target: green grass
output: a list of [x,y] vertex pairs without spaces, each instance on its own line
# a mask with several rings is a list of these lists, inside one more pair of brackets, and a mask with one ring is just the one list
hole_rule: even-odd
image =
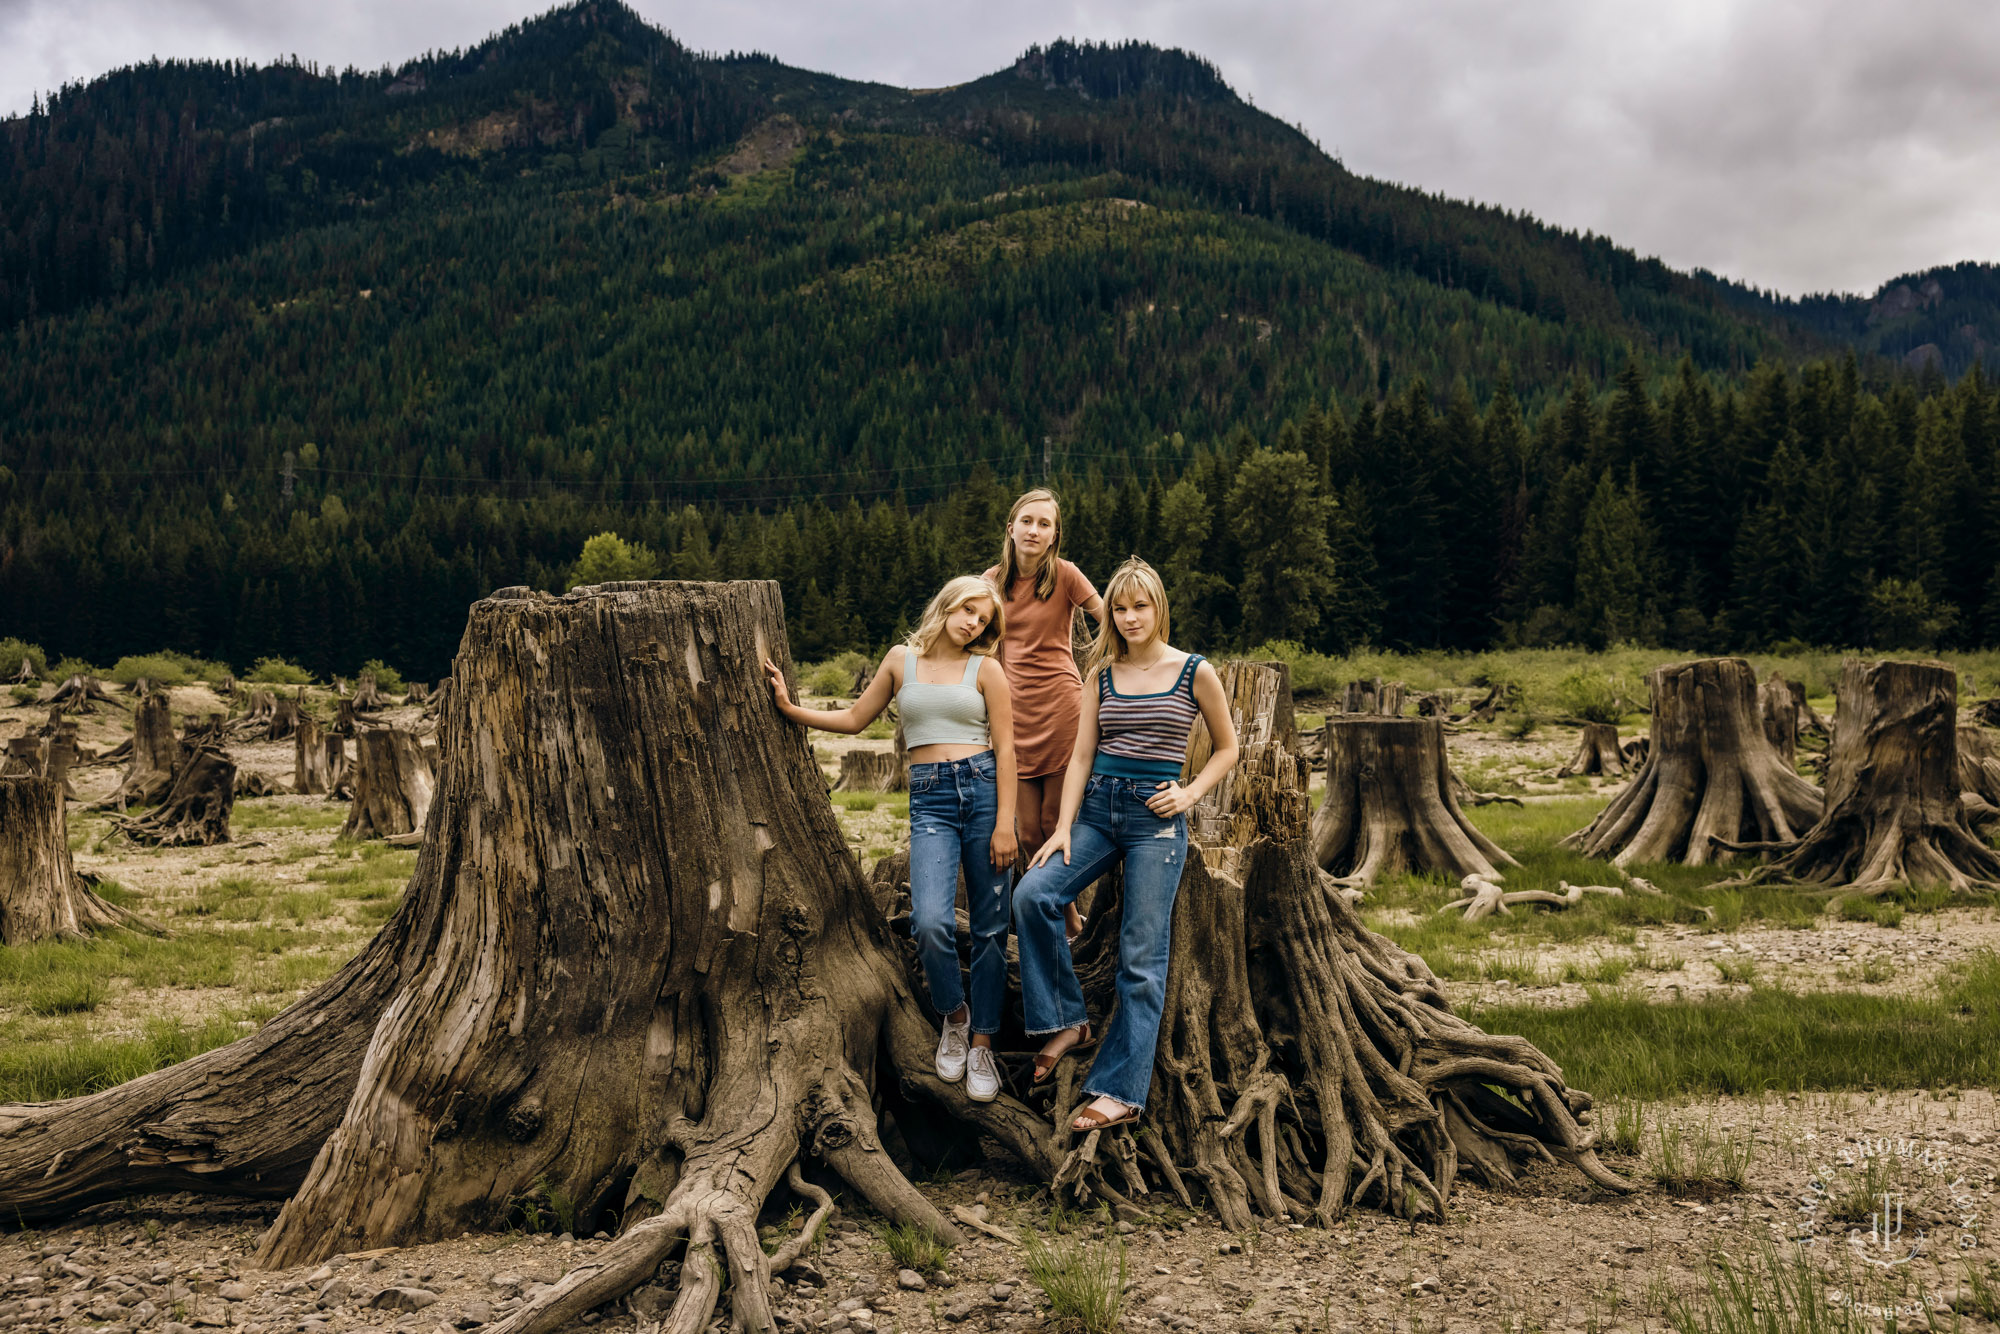
[[238,803],[232,812],[232,827],[238,830],[283,829],[317,830],[337,827],[345,823],[348,815],[347,805],[339,803],[246,800]]
[[97,979],[77,974],[60,974],[29,985],[23,990],[22,1005],[29,1013],[42,1016],[54,1016],[94,1011],[105,998],[102,985]]
[[125,1038],[93,1038],[78,1035],[67,1040],[32,1042],[10,1041],[0,1045],[0,1102],[37,1102],[77,1096],[101,1090],[165,1067],[241,1037],[250,1029],[233,1018],[219,1017],[189,1028],[164,1020],[150,1020],[142,1036]]
[[1488,1006],[1470,1012],[1471,1021],[1490,1031],[1523,1035],[1561,1065],[1567,1081],[1602,1098],[1655,1100],[1691,1096],[1801,1090],[1989,1085],[2000,1079],[2000,959],[1988,953],[1942,984],[1936,996],[1888,996],[1834,992],[1802,993],[1755,987],[1748,995],[1669,1005],[1602,991],[1580,1006],[1560,1010],[1526,1006]]
[[888,1228],[882,1234],[882,1239],[897,1266],[926,1274],[941,1270],[948,1256],[948,1248],[923,1228],[912,1224],[900,1224]]
[[1024,1235],[1024,1254],[1029,1274],[1048,1300],[1050,1320],[1059,1328],[1077,1331],[1081,1334],[1109,1334],[1119,1328],[1127,1268],[1125,1247],[1115,1236],[1096,1244],[1077,1234],[1042,1234],[1030,1229]]
[[1803,1247],[1781,1253],[1768,1244],[1737,1265],[1719,1251],[1708,1261],[1704,1287],[1691,1297],[1675,1297],[1665,1313],[1676,1334],[1872,1334],[1876,1324],[1859,1308],[1860,1302],[1833,1303],[1829,1295],[1837,1286],[1857,1296],[1852,1282],[1836,1284]]

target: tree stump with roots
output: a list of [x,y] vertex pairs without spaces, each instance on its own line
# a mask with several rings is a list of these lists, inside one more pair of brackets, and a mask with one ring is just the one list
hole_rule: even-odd
[[46,761],[46,749],[41,739],[32,735],[26,735],[7,740],[4,762],[0,762],[0,776],[23,776],[42,777]]
[[1800,838],[1738,845],[1744,849],[1778,854],[1775,860],[1750,872],[1745,881],[1811,883],[1871,896],[1902,885],[1942,885],[1959,892],[2000,890],[2000,855],[1973,832],[1961,801],[1962,772],[1957,737],[1956,672],[1943,662],[1846,661],[1838,687],[1824,813]]
[[357,711],[368,712],[378,712],[384,709],[386,705],[373,672],[364,672],[360,676],[353,699],[353,706]]
[[850,792],[899,792],[907,789],[907,771],[895,753],[854,749],[842,753],[839,777],[834,786],[835,790]]
[[118,787],[101,805],[122,811],[128,806],[150,807],[163,800],[171,787],[181,756],[181,744],[172,731],[169,695],[163,691],[143,696],[135,707],[130,764]]
[[[58,779],[32,775],[0,776],[0,945],[12,946],[56,938],[72,938],[119,925],[158,932],[149,922],[95,894],[75,870],[67,841],[66,811]],[[0,1133],[4,1133],[4,1115],[0,1113]]]
[[1645,861],[1711,865],[1733,845],[1750,840],[1790,840],[1814,824],[1822,807],[1822,793],[1781,758],[1764,733],[1754,672],[1742,658],[1718,658],[1663,665],[1648,674],[1651,709],[1650,750],[1644,766],[1589,826],[1563,840],[1562,845],[1592,857],[1608,858],[1621,868]]
[[1442,723],[1439,719],[1330,718],[1325,726],[1328,780],[1322,805],[1312,820],[1311,844],[1313,860],[1347,886],[1371,885],[1380,875],[1400,871],[1440,871],[1457,878],[1476,874],[1497,880],[1500,867],[1519,864],[1468,821],[1459,805],[1446,759]]
[[1558,771],[1558,777],[1586,775],[1625,776],[1629,770],[1615,724],[1588,722],[1583,725],[1576,755]]
[[424,681],[409,681],[406,686],[404,701],[405,706],[418,705],[425,703],[429,696],[429,687]]
[[353,774],[353,806],[340,836],[352,839],[391,838],[422,832],[433,801],[436,785],[431,766],[414,734],[394,728],[382,727],[363,730],[355,737],[356,749]]
[[229,818],[235,798],[236,766],[221,748],[204,746],[193,751],[182,764],[160,805],[142,816],[113,816],[113,825],[135,841],[154,846],[205,846],[230,840]]
[[273,700],[272,710],[264,736],[266,741],[279,741],[292,737],[297,730],[302,711],[299,699],[294,697],[277,696]]
[[32,659],[24,655],[21,660],[18,668],[12,675],[7,678],[8,682],[16,684],[31,684],[39,681],[39,676],[33,665]]
[[66,680],[44,702],[66,714],[95,713],[95,703],[115,704],[113,697],[104,690],[97,678],[74,674]]

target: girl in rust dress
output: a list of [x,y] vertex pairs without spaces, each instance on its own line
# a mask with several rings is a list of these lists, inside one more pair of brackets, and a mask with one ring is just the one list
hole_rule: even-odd
[[[984,573],[1005,598],[1005,635],[1001,652],[1014,712],[1020,846],[1038,849],[1057,825],[1065,774],[1076,736],[1082,682],[1072,651],[1072,619],[1077,607],[1101,623],[1104,609],[1096,589],[1078,567],[1062,557],[1060,508],[1053,492],[1038,488],[1019,497],[1012,508],[1000,563]],[[1073,903],[1067,909],[1068,934],[1074,939],[1082,921]]]

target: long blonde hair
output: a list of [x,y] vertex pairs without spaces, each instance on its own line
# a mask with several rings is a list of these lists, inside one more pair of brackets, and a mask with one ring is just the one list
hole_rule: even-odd
[[1120,598],[1136,592],[1150,600],[1156,608],[1154,639],[1164,644],[1170,642],[1170,612],[1164,584],[1156,570],[1142,558],[1133,556],[1120,565],[1107,582],[1102,594],[1103,615],[1087,660],[1086,677],[1111,664],[1130,656],[1131,646],[1116,627],[1112,609]]
[[917,627],[905,642],[920,655],[927,654],[944,631],[946,619],[959,608],[975,598],[987,598],[992,605],[992,616],[985,628],[966,647],[969,654],[990,655],[996,652],[1005,633],[1004,601],[990,582],[981,576],[967,575],[952,578],[927,604]]
[[1011,506],[1003,539],[1003,551],[999,563],[999,588],[1009,595],[1021,572],[1012,534],[1012,526],[1022,509],[1030,503],[1047,502],[1055,511],[1055,536],[1036,573],[1035,596],[1045,602],[1054,594],[1061,557],[1062,520],[1060,503],[1054,492],[1046,488],[1035,488],[1021,495]]

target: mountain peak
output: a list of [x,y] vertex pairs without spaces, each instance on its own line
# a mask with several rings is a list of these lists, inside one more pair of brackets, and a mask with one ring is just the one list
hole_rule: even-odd
[[1068,88],[1094,99],[1113,99],[1150,93],[1209,101],[1235,101],[1237,97],[1211,62],[1178,48],[1162,48],[1138,40],[1115,43],[1078,42],[1060,38],[1046,47],[1032,45],[1015,63],[1011,72],[1020,79],[1037,81],[1047,88]]

